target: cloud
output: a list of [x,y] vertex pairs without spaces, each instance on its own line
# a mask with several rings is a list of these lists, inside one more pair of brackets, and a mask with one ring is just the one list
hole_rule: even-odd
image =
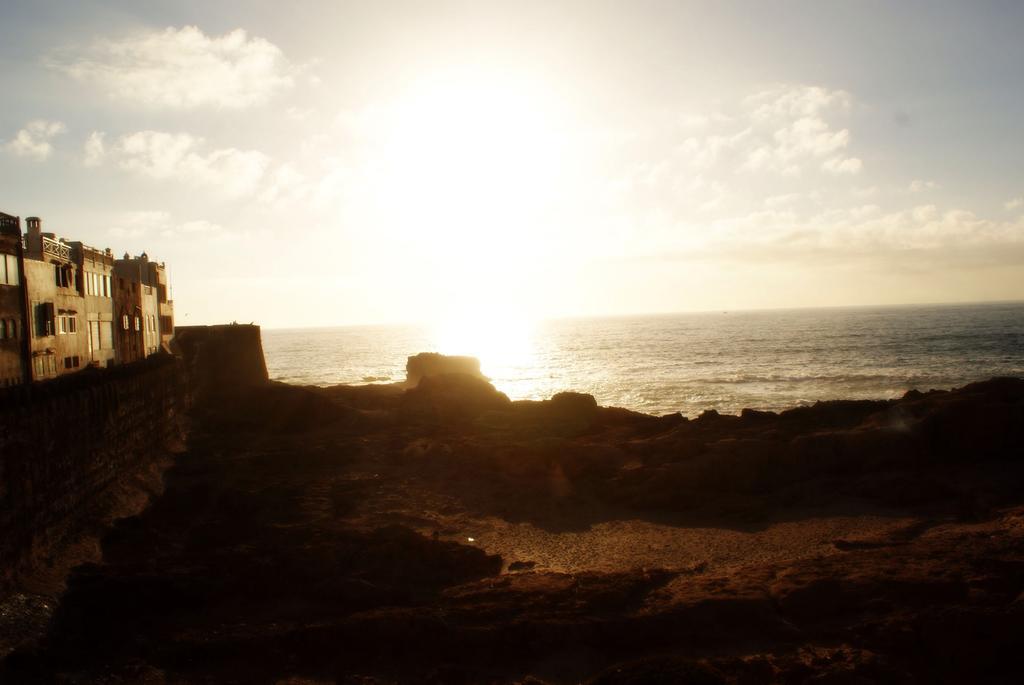
[[[850,154],[853,136],[848,128],[835,125],[834,120],[852,107],[853,97],[845,91],[815,86],[793,85],[772,87],[731,103],[713,103],[713,113],[703,117],[691,111],[666,117],[658,113],[642,126],[635,126],[635,135],[607,142],[609,164],[619,168],[609,202],[625,216],[657,213],[685,222],[733,211],[745,211],[772,196],[786,196],[795,190],[792,179],[799,176],[814,184],[821,176],[854,176],[863,172],[865,165],[861,158]],[[836,183],[821,183],[826,189]],[[769,207],[781,199],[764,203]]]
[[66,131],[66,127],[62,122],[54,121],[48,121],[39,119],[28,122],[23,129],[19,130],[15,137],[4,145],[5,149],[18,156],[25,157],[38,161],[44,161],[51,155],[54,149],[51,140]]
[[788,211],[766,210],[723,221],[717,235],[729,237],[714,244],[713,249],[721,254],[760,255],[776,258],[785,253],[805,254],[808,249],[841,257],[844,253],[878,256],[919,253],[924,254],[942,252],[951,255],[962,249],[989,250],[994,260],[1002,248],[1015,248],[1006,253],[1016,259],[1024,245],[1024,220],[1006,222],[983,218],[971,211],[957,208],[942,209],[935,205],[919,205],[894,211],[883,211],[878,205],[868,204],[804,214]]
[[138,237],[165,230],[170,226],[171,218],[169,213],[165,211],[144,210],[146,211],[132,211],[120,213],[113,222],[109,230],[111,236],[122,238]]
[[937,188],[938,184],[932,180],[927,180],[915,179],[907,186],[907,191],[911,193],[916,193]]
[[104,132],[93,132],[91,133],[84,146],[83,164],[88,167],[95,167],[102,164],[106,153],[104,141],[105,137]]
[[269,204],[281,206],[302,202],[309,198],[313,189],[306,179],[304,175],[296,170],[293,165],[286,163],[277,167],[269,176],[260,197],[261,200]]
[[197,219],[176,223],[169,212],[160,210],[124,211],[114,219],[113,224],[109,231],[110,235],[119,238],[136,238],[148,236],[174,237],[182,234],[199,235],[217,235],[222,233],[224,229],[220,225],[204,219]]
[[824,111],[832,109],[848,109],[852,101],[851,95],[845,91],[817,86],[795,86],[788,84],[779,84],[747,97],[744,102],[755,119],[766,120],[776,120],[780,118],[798,119],[803,118],[818,118]]
[[265,103],[279,92],[293,87],[303,68],[290,63],[279,48],[263,38],[251,37],[240,28],[220,36],[207,36],[195,25],[141,33],[118,39],[100,39],[80,54],[61,54],[48,61],[50,66],[91,87],[97,88],[113,99],[147,106],[186,109],[208,106],[218,108],[242,108]]
[[768,197],[764,201],[765,206],[769,208],[775,208],[790,205],[800,200],[804,195],[800,193],[787,193]]
[[125,135],[118,138],[108,154],[121,168],[151,178],[161,180],[170,179],[182,181],[197,186],[215,188],[231,196],[240,196],[254,193],[261,181],[270,162],[270,158],[262,152],[232,148],[209,149],[204,140],[185,133],[173,133],[149,130]]
[[221,225],[203,219],[187,221],[177,226],[176,230],[164,234],[170,235],[178,233],[198,234],[196,233],[206,234],[218,232],[222,230]]
[[860,172],[863,166],[862,162],[859,158],[851,157],[849,158],[835,157],[827,160],[822,164],[822,168],[829,172],[837,174],[856,174]]
[[698,137],[692,136],[684,140],[679,150],[693,166],[704,169],[713,166],[721,157],[723,153],[734,150],[742,146],[751,135],[752,129],[748,127],[738,132],[727,135],[711,135],[704,137]]
[[748,171],[772,171],[788,175],[800,175],[808,161],[823,160],[820,164],[821,169],[830,173],[857,174],[862,168],[862,161],[854,157],[846,157],[842,154],[850,144],[851,136],[849,129],[835,129],[825,117],[829,114],[849,110],[852,97],[844,91],[814,86],[777,86],[744,99],[744,104],[761,144],[749,151],[741,168]]
[[1011,211],[1019,208],[1024,207],[1024,196],[1010,199],[1004,203],[1004,208]]
[[310,119],[315,114],[315,110],[311,108],[302,108],[294,106],[289,106],[285,111],[286,118],[296,122],[304,122]]

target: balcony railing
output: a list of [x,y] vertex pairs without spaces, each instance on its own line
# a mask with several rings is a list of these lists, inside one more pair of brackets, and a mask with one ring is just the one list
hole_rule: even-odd
[[43,254],[55,257],[62,260],[70,261],[71,255],[69,246],[60,242],[43,236],[42,241],[42,250]]

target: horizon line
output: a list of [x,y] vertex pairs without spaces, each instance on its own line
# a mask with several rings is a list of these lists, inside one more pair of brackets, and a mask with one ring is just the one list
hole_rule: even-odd
[[[890,303],[765,307],[751,307],[731,309],[717,308],[681,310],[575,315],[556,315],[537,318],[536,323],[578,320],[644,318],[681,315],[724,313],[741,313],[827,310],[846,309],[877,309],[931,306],[940,307],[1024,304],[1024,298],[1016,299],[955,301],[933,301]],[[428,327],[434,325],[431,321],[410,321],[367,322],[326,325],[298,325],[268,326],[254,322],[262,330],[278,331],[285,330],[313,330],[351,328],[392,327]]]

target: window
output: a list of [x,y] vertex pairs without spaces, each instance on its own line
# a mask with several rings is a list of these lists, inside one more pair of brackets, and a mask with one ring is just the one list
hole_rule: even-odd
[[100,349],[113,349],[113,323],[108,321],[100,322],[99,321]]
[[0,319],[0,339],[7,339],[8,335],[7,330],[7,325],[5,320]]
[[44,337],[54,335],[54,310],[53,303],[45,303],[33,302],[33,316],[35,328],[35,333],[37,337]]
[[13,285],[19,285],[19,278],[18,261],[15,255],[6,255],[0,255],[0,284]]
[[102,277],[103,281],[103,293],[102,293],[104,297],[111,297],[111,278],[109,275],[105,275]]
[[126,331],[130,329],[130,324],[129,315],[125,314],[122,317],[122,328]]
[[75,314],[60,314],[57,318],[57,330],[59,334],[73,334],[77,332],[77,318]]
[[73,274],[70,266],[61,264],[54,264],[55,284],[59,287],[71,287],[73,280]]
[[139,316],[135,316],[134,319],[134,327],[135,331],[141,331],[141,320]]
[[35,378],[44,377],[55,374],[57,369],[57,360],[55,355],[51,354],[45,354],[33,358],[33,367]]
[[[11,339],[16,339],[19,337],[18,330],[18,322],[12,318],[7,320],[5,328],[6,328],[6,338]],[[0,322],[0,326],[2,326],[2,322]]]

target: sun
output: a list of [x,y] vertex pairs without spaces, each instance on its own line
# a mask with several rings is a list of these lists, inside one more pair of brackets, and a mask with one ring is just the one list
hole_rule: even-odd
[[[557,198],[557,180],[564,155],[564,137],[554,97],[538,84],[510,74],[461,69],[438,72],[422,79],[394,104],[383,156],[388,188],[410,211],[406,217],[439,239],[464,240],[470,250],[484,234],[495,234],[505,230],[529,231],[526,219],[535,219]],[[482,231],[484,219],[497,229]]]
[[555,220],[570,157],[567,108],[539,76],[478,67],[462,67],[435,71],[421,77],[379,113],[376,123],[377,136],[367,194],[371,197],[370,225],[387,241],[386,258],[401,266],[399,275],[416,293],[429,292],[431,303],[424,315],[438,333],[444,351],[478,355],[486,366],[489,358],[512,356],[524,348],[524,332],[538,316],[537,306],[544,298],[542,273],[554,257]]
[[437,351],[446,354],[474,356],[480,360],[482,373],[490,377],[499,379],[517,376],[514,371],[534,364],[536,353],[534,338],[537,323],[529,318],[520,317],[503,312],[493,313],[479,312],[475,315],[460,315],[439,321],[432,327],[431,334]]

